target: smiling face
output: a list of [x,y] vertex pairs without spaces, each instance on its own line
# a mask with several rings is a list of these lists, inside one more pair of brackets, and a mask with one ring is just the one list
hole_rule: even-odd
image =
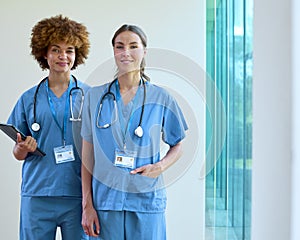
[[136,71],[140,71],[140,69],[141,63],[146,53],[146,51],[139,36],[133,32],[129,31],[126,31],[122,32],[115,38],[113,50],[114,50],[115,61],[119,71],[119,76],[130,72]]
[[70,72],[74,64],[76,55],[75,52],[75,47],[72,45],[61,42],[62,43],[56,43],[49,45],[47,53],[45,57],[48,63],[50,71],[58,73],[63,73]]

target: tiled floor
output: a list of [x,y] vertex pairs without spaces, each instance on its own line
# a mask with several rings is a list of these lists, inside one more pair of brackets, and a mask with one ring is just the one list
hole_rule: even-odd
[[205,233],[205,240],[240,240],[236,235],[234,230],[232,229],[234,228],[222,227],[207,227]]
[[206,226],[205,231],[205,240],[248,240],[246,236],[250,236],[249,232],[250,230],[250,223],[246,222],[245,226],[249,226],[244,228],[237,226],[232,227],[233,225],[231,221],[231,218],[227,210],[217,209],[212,206],[223,206],[223,203],[221,199],[207,198],[206,201],[207,208],[205,218],[206,218],[205,223]]
[[206,223],[205,236],[205,240],[240,240],[243,238],[238,238],[236,234],[237,229],[236,228],[228,227],[232,225],[230,221],[229,220],[228,212],[225,210],[207,210],[206,213]]
[[[250,179],[251,171],[244,171],[240,169],[229,169],[227,173],[230,178],[227,179],[226,185],[226,189],[222,182],[216,183],[216,176],[210,174],[207,178],[206,187],[206,200],[205,204],[206,208],[205,221],[205,240],[249,240],[251,237],[250,230],[251,232],[251,193],[246,190],[251,189]],[[224,187],[222,190],[220,186]]]

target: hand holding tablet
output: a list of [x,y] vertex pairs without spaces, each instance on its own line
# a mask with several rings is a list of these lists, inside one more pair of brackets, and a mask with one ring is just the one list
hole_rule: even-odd
[[[13,140],[16,142],[17,140],[17,133],[20,133],[23,141],[24,140],[26,139],[26,136],[14,126],[10,124],[6,124],[0,123],[0,129],[8,136]],[[40,156],[44,156],[46,155],[41,149],[37,148],[32,154],[34,154]]]

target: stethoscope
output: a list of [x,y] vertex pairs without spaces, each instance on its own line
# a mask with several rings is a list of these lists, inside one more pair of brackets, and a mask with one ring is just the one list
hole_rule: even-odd
[[[75,82],[75,87],[71,88],[69,92],[69,97],[70,101],[69,102],[70,110],[71,114],[70,121],[81,121],[81,115],[83,106],[84,96],[84,92],[82,88],[78,87],[78,85],[76,77],[72,75],[73,78]],[[42,84],[42,83],[46,81],[48,77],[45,77],[38,85],[35,92],[34,96],[33,107],[33,113],[34,121],[32,125],[31,124],[31,129],[36,132],[40,130],[40,128],[41,128],[39,123],[37,123],[36,118],[36,110],[37,96],[39,89]],[[73,97],[72,96],[72,92],[76,90],[79,90],[81,93],[81,100],[80,109],[78,115],[78,116],[76,119],[74,116],[72,104]]]
[[[96,122],[96,126],[101,129],[105,129],[108,128],[114,124],[118,119],[118,112],[115,94],[112,91],[111,93],[111,88],[113,84],[118,80],[116,79],[110,83],[108,89],[108,91],[104,94],[100,100],[100,104],[99,109],[97,116]],[[103,125],[99,125],[98,122],[99,122],[99,118],[101,114],[103,104],[102,104],[104,99],[110,95],[113,99],[115,115],[114,121],[113,119],[111,123],[107,123]],[[144,90],[143,103],[140,118],[138,126],[134,131],[135,135],[141,138],[143,135],[143,128],[141,127],[144,111],[144,107],[146,99],[146,93],[145,80],[142,79],[141,82],[142,80]]]

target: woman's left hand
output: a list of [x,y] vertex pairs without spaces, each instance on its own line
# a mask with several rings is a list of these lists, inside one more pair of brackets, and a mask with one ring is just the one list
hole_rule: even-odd
[[145,165],[141,167],[135,169],[130,172],[132,174],[138,174],[138,173],[142,175],[142,176],[146,176],[152,178],[157,178],[162,172],[162,168],[160,162],[157,162],[159,163]]

